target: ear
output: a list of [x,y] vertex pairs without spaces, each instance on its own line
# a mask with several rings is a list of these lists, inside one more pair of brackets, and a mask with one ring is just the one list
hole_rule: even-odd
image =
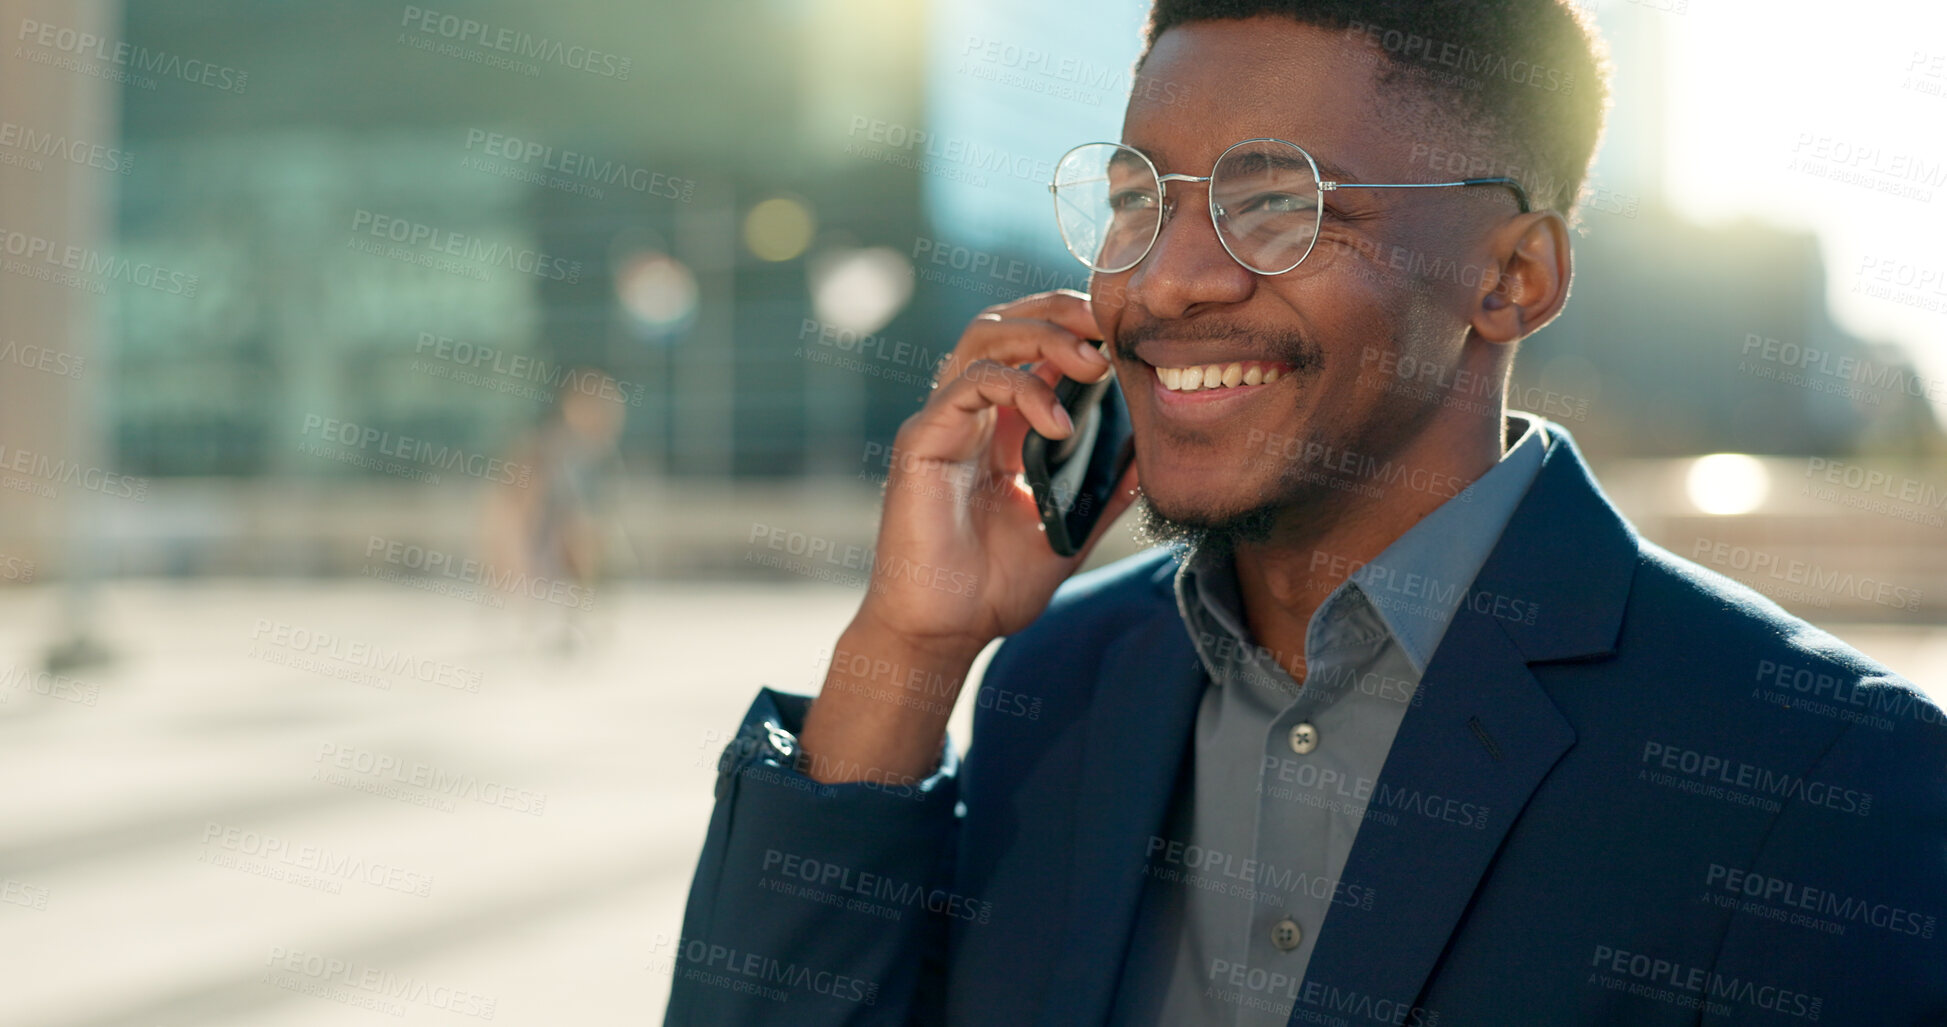
[[1515,343],[1553,320],[1566,302],[1572,270],[1572,260],[1566,223],[1556,211],[1537,211],[1511,218],[1492,234],[1489,241],[1489,266],[1498,268],[1498,273],[1482,282],[1471,320],[1474,332],[1492,343]]

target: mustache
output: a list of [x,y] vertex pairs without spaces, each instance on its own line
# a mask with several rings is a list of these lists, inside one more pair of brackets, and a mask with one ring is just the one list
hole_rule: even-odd
[[1113,342],[1115,355],[1125,360],[1137,360],[1135,349],[1145,343],[1165,339],[1176,340],[1233,342],[1261,354],[1267,359],[1281,361],[1290,365],[1297,371],[1311,371],[1323,366],[1323,348],[1294,329],[1256,329],[1238,325],[1200,321],[1173,323],[1149,320],[1138,323],[1116,337]]

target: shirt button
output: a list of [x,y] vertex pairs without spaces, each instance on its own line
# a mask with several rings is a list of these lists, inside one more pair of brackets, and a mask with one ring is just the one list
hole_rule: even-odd
[[1310,722],[1300,722],[1291,728],[1289,736],[1289,743],[1292,750],[1299,755],[1305,755],[1315,750],[1319,743],[1320,737],[1316,728]]
[[1289,951],[1298,947],[1302,940],[1302,930],[1296,922],[1288,918],[1279,922],[1272,927],[1272,941],[1277,948],[1283,951]]

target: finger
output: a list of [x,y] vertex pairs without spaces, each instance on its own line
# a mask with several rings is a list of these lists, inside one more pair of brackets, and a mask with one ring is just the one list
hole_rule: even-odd
[[962,460],[976,456],[976,447],[987,438],[988,410],[1015,411],[1043,435],[1052,438],[1065,438],[1072,430],[1050,386],[1030,372],[987,361],[976,362],[938,390],[903,434],[911,434],[899,447],[916,458]]
[[987,454],[987,466],[989,473],[999,476],[1017,475],[1024,471],[1023,444],[1032,425],[1016,411],[1001,411],[995,423],[994,434]]
[[[1021,418],[1004,412],[996,423],[996,433],[990,452],[989,467],[997,473],[1019,473],[1023,468],[1021,448],[1030,425]],[[1033,374],[1052,388],[1058,385],[1065,373],[1053,362],[1043,362],[1022,368]]]
[[1092,342],[1077,335],[1066,327],[1046,320],[1010,318],[982,315],[970,324],[948,363],[964,366],[985,359],[1012,366],[1028,364],[1052,364],[1069,377],[1085,382],[1099,381],[1110,369],[1109,361]]
[[1044,361],[1025,368],[1052,386],[1057,385],[1062,377],[1074,377],[1069,375],[1058,365],[1051,361]]
[[[990,450],[989,468],[994,474],[1019,474],[1024,468],[1021,450],[1029,426],[1018,416],[1004,414],[996,423],[996,434]],[[1025,368],[1052,387],[1057,386],[1064,373],[1053,364],[1046,362]]]
[[1081,338],[1101,338],[1089,295],[1075,290],[1057,289],[986,308],[981,315],[996,314],[1005,318],[1026,318],[1047,320],[1060,325]]

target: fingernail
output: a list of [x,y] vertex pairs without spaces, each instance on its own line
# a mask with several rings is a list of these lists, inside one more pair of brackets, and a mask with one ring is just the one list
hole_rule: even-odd
[[1087,340],[1078,340],[1077,345],[1079,351],[1085,360],[1104,365],[1106,366],[1109,362],[1108,358],[1093,344]]
[[1074,426],[1071,416],[1064,407],[1057,405],[1054,409],[1057,421],[1065,428],[1068,433],[1072,434],[1074,430]]

